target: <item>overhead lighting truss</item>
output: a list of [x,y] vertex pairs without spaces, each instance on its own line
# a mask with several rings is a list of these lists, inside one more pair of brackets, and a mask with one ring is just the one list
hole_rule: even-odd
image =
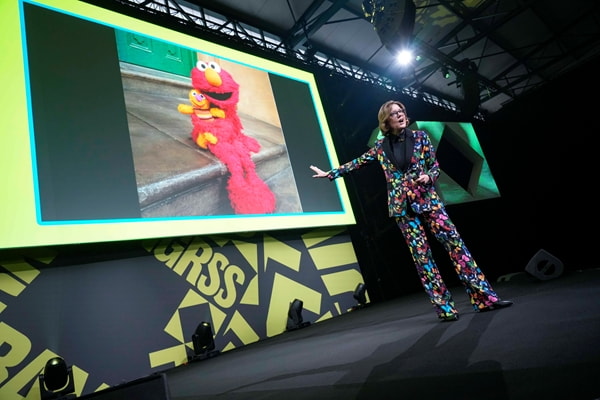
[[210,36],[225,46],[237,45],[241,48],[261,52],[265,57],[307,66],[322,68],[333,74],[365,83],[378,86],[389,92],[400,93],[415,99],[446,110],[459,113],[460,107],[453,102],[419,89],[409,86],[399,86],[397,82],[382,74],[365,68],[325,53],[321,50],[310,48],[311,58],[304,56],[311,44],[307,42],[302,45],[297,45],[293,48],[285,44],[283,40],[276,35],[240,22],[228,16],[222,16],[215,12],[194,4],[193,9],[175,0],[114,0],[110,2],[103,0],[83,0],[89,3],[137,18],[141,17],[140,12],[145,13],[149,22],[162,25],[196,37],[200,31],[203,37]]

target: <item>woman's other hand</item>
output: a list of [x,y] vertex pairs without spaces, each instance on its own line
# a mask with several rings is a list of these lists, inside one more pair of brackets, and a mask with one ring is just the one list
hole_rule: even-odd
[[421,174],[415,181],[416,183],[424,185],[429,183],[431,179],[428,174]]

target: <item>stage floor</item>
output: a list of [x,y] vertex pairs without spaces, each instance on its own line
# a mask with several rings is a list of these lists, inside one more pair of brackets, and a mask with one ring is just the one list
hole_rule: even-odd
[[512,307],[485,313],[474,313],[461,286],[451,289],[461,313],[457,322],[440,322],[424,293],[416,293],[389,301],[370,305],[355,311],[203,360],[174,368],[165,372],[171,400],[214,399],[248,400],[343,399],[528,399],[587,400],[600,399],[600,267],[566,272],[558,278],[542,281],[523,273],[512,276],[509,280],[493,283],[502,298],[515,301]]

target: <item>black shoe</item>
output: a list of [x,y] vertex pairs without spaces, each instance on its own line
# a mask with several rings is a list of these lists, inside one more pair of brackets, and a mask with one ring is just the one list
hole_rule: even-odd
[[439,317],[443,322],[457,321],[459,319],[459,315],[457,314],[451,313],[447,313],[445,314],[440,314]]
[[507,300],[500,300],[499,298],[499,300],[490,305],[483,308],[479,309],[479,312],[483,312],[490,311],[511,306],[514,302]]
[[505,308],[510,306],[514,303],[512,301],[508,300],[498,300],[497,302],[493,303],[494,308]]

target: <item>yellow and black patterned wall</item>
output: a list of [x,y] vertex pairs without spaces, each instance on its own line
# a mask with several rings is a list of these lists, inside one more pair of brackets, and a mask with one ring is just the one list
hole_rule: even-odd
[[185,364],[193,351],[191,338],[199,322],[206,321],[212,324],[216,348],[223,353],[285,332],[289,305],[296,298],[303,301],[302,319],[315,323],[343,314],[356,304],[353,294],[357,284],[363,281],[351,240],[343,227],[300,231],[276,232],[204,237],[166,238],[139,242],[140,251],[134,256],[99,261],[84,257],[73,265],[74,257],[62,254],[60,249],[19,249],[20,254],[0,255],[0,399],[38,399],[40,395],[37,379],[47,360],[58,354],[73,368],[77,395],[86,394]]

